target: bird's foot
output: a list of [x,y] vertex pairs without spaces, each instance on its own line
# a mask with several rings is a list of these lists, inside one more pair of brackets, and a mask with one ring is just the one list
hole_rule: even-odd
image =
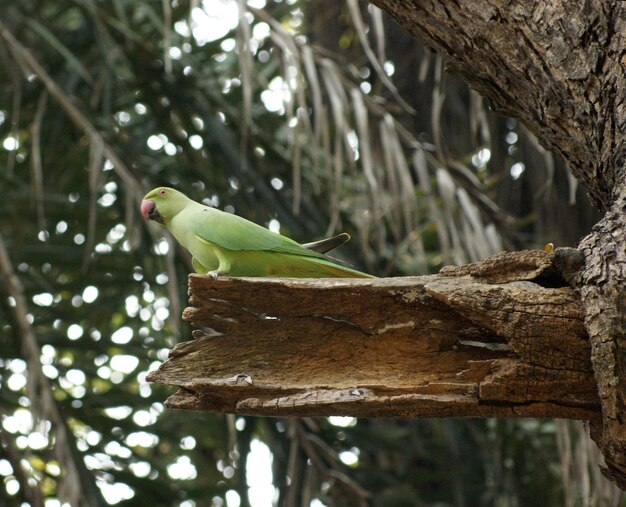
[[219,270],[211,270],[213,271],[209,271],[205,274],[215,280],[216,280],[221,273],[220,274]]

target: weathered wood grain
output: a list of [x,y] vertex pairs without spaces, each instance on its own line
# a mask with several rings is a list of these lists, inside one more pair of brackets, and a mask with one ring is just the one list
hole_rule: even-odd
[[283,416],[344,415],[371,417],[531,416],[594,419],[601,416],[589,356],[589,347],[579,301],[570,286],[546,287],[532,281],[551,279],[550,286],[558,279],[549,254],[539,251],[508,253],[465,268],[446,269],[439,275],[368,280],[225,278],[216,280],[195,274],[189,276],[190,305],[183,317],[197,327],[196,340],[176,345],[165,363],[149,376],[149,381],[180,386],[180,390],[166,401],[169,407],[235,413]]

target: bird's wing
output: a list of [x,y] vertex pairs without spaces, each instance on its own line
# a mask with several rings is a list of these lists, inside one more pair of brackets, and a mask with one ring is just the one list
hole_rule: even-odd
[[308,249],[287,237],[274,233],[267,229],[243,218],[233,214],[223,212],[209,207],[202,206],[195,209],[188,218],[189,228],[201,240],[229,250],[263,250],[309,257],[326,258],[323,254]]

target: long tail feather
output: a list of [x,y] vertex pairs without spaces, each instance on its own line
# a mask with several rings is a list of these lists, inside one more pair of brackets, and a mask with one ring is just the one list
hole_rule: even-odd
[[341,233],[332,237],[308,243],[302,244],[303,247],[316,251],[320,253],[326,253],[334,249],[350,240],[350,235],[346,233]]

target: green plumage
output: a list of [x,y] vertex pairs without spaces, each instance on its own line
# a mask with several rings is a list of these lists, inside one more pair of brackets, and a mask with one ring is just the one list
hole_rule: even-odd
[[[146,216],[159,222],[170,230],[174,236],[193,256],[193,266],[196,271],[204,274],[238,276],[303,277],[318,277],[373,278],[372,276],[334,263],[321,253],[306,248],[294,241],[238,216],[205,206],[190,199],[180,192],[166,187],[160,187],[151,191],[145,196],[142,205],[142,213],[146,207]],[[155,206],[148,209],[150,200]]]

